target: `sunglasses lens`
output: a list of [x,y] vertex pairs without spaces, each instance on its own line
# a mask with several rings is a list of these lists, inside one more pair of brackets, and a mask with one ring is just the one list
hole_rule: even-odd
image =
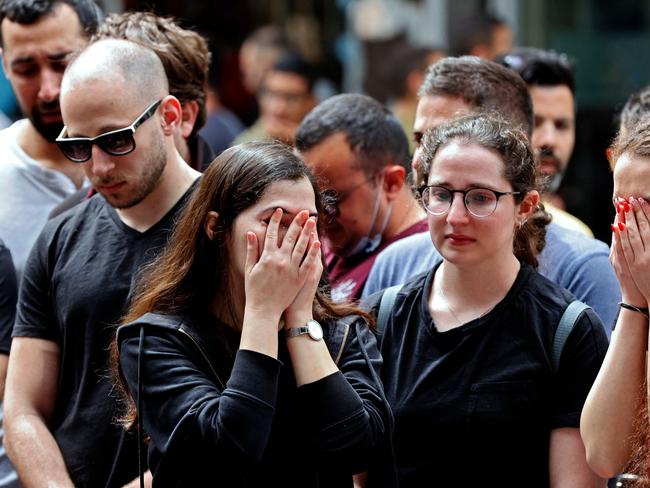
[[71,160],[77,162],[84,162],[88,160],[90,156],[91,148],[91,143],[84,141],[57,141],[58,146],[64,155]]
[[133,132],[129,128],[122,130],[107,134],[97,139],[96,143],[104,152],[114,155],[123,155],[129,153],[135,149],[135,141],[133,137]]

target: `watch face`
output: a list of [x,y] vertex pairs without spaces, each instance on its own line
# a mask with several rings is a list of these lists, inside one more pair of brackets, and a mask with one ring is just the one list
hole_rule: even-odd
[[309,336],[314,340],[318,341],[322,339],[323,337],[323,331],[321,325],[317,322],[313,320],[307,323],[308,331]]

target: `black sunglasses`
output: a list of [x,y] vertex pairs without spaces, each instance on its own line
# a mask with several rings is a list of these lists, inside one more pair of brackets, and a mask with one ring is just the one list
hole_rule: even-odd
[[86,161],[91,158],[93,144],[97,145],[105,152],[111,155],[120,156],[128,154],[134,150],[136,146],[134,135],[136,129],[152,116],[163,100],[158,100],[150,105],[132,124],[127,127],[111,131],[92,138],[79,137],[75,138],[69,138],[64,136],[68,128],[64,126],[56,142],[63,154],[71,161],[81,163]]

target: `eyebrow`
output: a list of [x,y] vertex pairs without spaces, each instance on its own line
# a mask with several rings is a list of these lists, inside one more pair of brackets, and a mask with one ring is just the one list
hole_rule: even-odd
[[[11,65],[12,66],[19,64],[25,64],[34,62],[34,57],[30,55],[31,56],[19,56],[12,60]],[[47,55],[47,59],[50,61],[59,61],[64,59],[70,55],[72,51],[67,51],[65,52]]]
[[[471,184],[465,185],[465,189],[486,189],[494,191],[501,191],[492,187],[491,185],[483,184],[469,183]],[[427,186],[440,186],[445,187],[451,189],[458,189],[453,187],[447,182],[437,182],[435,181],[431,183],[427,183]]]

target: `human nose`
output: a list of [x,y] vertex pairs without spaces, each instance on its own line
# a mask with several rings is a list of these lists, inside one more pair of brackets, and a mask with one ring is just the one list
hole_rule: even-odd
[[447,222],[451,224],[465,223],[468,220],[469,216],[464,200],[464,195],[461,193],[453,193],[452,198],[449,209],[447,215]]
[[91,156],[90,160],[91,166],[91,170],[94,175],[102,178],[108,176],[115,166],[111,155],[108,154],[96,145],[94,143],[91,148]]
[[44,69],[41,73],[41,80],[39,92],[38,94],[39,98],[45,102],[51,102],[57,100],[59,97],[62,74],[50,69]]
[[538,148],[543,148],[548,147],[552,148],[555,147],[556,141],[556,130],[553,123],[550,121],[546,121],[535,129],[535,138],[536,140],[534,145]]

